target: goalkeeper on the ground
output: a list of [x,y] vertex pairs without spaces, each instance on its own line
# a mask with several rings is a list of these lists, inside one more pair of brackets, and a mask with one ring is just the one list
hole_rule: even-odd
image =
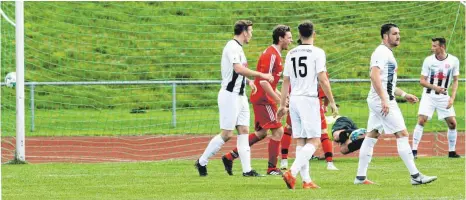
[[349,118],[344,116],[342,117],[338,117],[334,123],[332,127],[332,134],[334,142],[340,143],[340,152],[345,155],[351,153],[360,149],[364,139],[366,133],[366,129],[362,128],[358,128],[356,124]]

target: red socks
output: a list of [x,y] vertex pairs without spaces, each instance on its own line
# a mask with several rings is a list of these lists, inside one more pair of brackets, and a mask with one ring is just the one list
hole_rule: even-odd
[[321,142],[325,157],[326,161],[328,162],[332,162],[333,160],[333,145],[329,138],[327,133],[323,134],[321,134]]
[[285,125],[284,129],[284,133],[281,140],[281,149],[282,159],[287,159],[288,155],[288,150],[292,141],[292,131],[291,129],[287,129]]

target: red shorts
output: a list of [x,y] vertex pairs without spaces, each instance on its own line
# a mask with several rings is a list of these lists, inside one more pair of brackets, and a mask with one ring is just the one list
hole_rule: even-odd
[[278,110],[276,105],[258,104],[253,104],[253,108],[255,117],[255,130],[258,131],[264,129],[273,129],[282,127],[282,124],[276,119],[277,115],[277,110]]
[[[320,101],[320,106],[321,104],[320,108],[321,124],[321,129],[327,129],[327,124],[325,116],[325,105],[324,107],[323,102],[321,98]],[[292,126],[291,121],[290,114],[288,113],[286,121],[287,125]]]

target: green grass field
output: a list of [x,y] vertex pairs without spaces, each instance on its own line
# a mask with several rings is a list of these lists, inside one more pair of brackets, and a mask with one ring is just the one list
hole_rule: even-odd
[[[465,182],[464,159],[448,159],[444,157],[421,158],[416,160],[419,170],[425,174],[438,176],[438,180],[428,185],[410,186],[409,174],[400,158],[386,158],[374,157],[368,172],[368,177],[381,185],[352,185],[357,166],[357,159],[336,159],[335,164],[341,171],[327,171],[325,161],[311,161],[311,177],[322,188],[315,190],[302,190],[299,178],[295,192],[288,190],[280,177],[245,178],[239,175],[241,171],[239,161],[235,163],[234,176],[227,176],[220,160],[211,160],[208,167],[209,177],[199,177],[193,165],[193,161],[172,161],[137,163],[66,164],[2,165],[2,197],[9,200],[60,199],[72,200],[85,199],[229,199],[233,200],[244,199],[275,199],[279,200],[288,199],[465,199]],[[253,160],[253,167],[263,173],[267,160]]]

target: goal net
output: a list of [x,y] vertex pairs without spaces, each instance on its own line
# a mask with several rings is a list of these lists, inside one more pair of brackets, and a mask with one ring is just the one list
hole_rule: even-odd
[[[341,106],[341,114],[350,117],[361,127],[366,127],[368,111],[365,101],[370,85],[368,81],[370,55],[380,42],[380,25],[390,22],[396,23],[401,29],[401,45],[394,51],[399,65],[399,79],[416,79],[412,82],[400,82],[399,86],[409,92],[420,96],[422,89],[418,82],[423,59],[430,54],[431,38],[441,36],[447,38],[448,52],[458,57],[464,70],[465,40],[465,7],[457,2],[24,2],[25,30],[26,160],[30,162],[91,162],[114,161],[143,161],[171,159],[191,159],[200,155],[210,138],[219,132],[217,97],[220,86],[220,60],[223,47],[233,36],[233,25],[236,20],[248,19],[254,22],[253,39],[244,48],[250,68],[255,69],[259,56],[272,42],[272,28],[279,23],[291,26],[294,41],[298,39],[297,25],[303,20],[309,19],[314,23],[317,35],[315,43],[326,51],[327,65],[337,103]],[[2,81],[7,73],[15,71],[15,2],[1,2],[1,75]],[[3,161],[13,159],[15,142],[15,89],[1,85],[1,119],[2,157]],[[456,101],[459,133],[464,131],[464,82],[460,82]],[[408,129],[411,133],[416,121],[417,105],[400,102]],[[441,133],[447,130],[444,122],[434,120],[425,128],[426,132]],[[256,157],[266,156],[265,146],[259,146],[254,151]],[[223,150],[229,150],[236,142],[231,142]]]

